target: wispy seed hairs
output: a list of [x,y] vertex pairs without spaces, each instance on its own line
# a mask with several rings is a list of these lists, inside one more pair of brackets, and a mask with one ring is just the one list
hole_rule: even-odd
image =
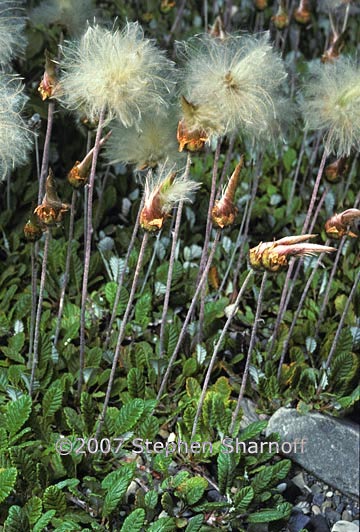
[[24,2],[20,0],[2,0],[0,3],[0,65],[5,66],[24,49],[26,42],[22,32],[25,26],[26,21],[25,14]]

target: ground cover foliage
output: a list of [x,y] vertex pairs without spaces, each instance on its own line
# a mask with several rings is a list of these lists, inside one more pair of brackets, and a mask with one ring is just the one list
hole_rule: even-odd
[[[21,114],[36,141],[25,165],[7,171],[0,185],[0,522],[6,531],[78,530],[165,531],[247,530],[250,524],[268,523],[271,530],[283,530],[292,509],[275,487],[288,475],[292,463],[265,444],[261,453],[225,452],[221,440],[277,442],[278,435],[264,436],[266,420],[240,428],[242,412],[238,399],[246,395],[256,403],[259,413],[270,415],[281,406],[290,405],[302,412],[316,410],[338,416],[352,415],[359,397],[357,350],[359,346],[359,241],[356,237],[359,200],[359,165],[355,139],[347,153],[329,153],[325,165],[337,164],[322,174],[318,192],[314,188],[326,143],[327,124],[305,130],[300,108],[305,105],[301,88],[325,52],[336,62],[336,55],[356,57],[359,29],[350,12],[357,6],[344,2],[312,2],[305,24],[295,18],[298,1],[224,3],[152,1],[145,3],[116,1],[97,2],[95,14],[100,23],[122,28],[127,21],[140,21],[145,33],[181,65],[175,44],[201,32],[220,15],[227,31],[270,31],[270,39],[285,61],[288,104],[276,112],[293,117],[269,138],[258,143],[240,130],[209,137],[207,144],[178,163],[199,186],[191,203],[184,203],[174,256],[172,279],[168,278],[171,248],[175,229],[176,209],[163,217],[160,231],[147,233],[142,228],[132,237],[141,203],[147,170],[135,170],[136,163],[125,165],[126,154],[112,165],[101,150],[97,164],[92,207],[93,228],[87,286],[84,299],[84,219],[88,211],[87,188],[72,189],[66,178],[75,161],[81,160],[95,143],[96,128],[87,127],[58,99],[42,100],[37,89],[44,72],[44,52],[61,63],[57,45],[84,31],[86,16],[57,14],[52,2],[54,19],[40,20],[31,10],[41,3],[7,2],[29,15],[23,33],[27,45],[3,71],[21,74],[28,99]],[[272,272],[250,269],[248,251],[263,243],[303,233],[318,234],[314,242],[337,248],[330,254],[298,257]],[[233,224],[222,228],[206,228],[213,182],[219,195],[238,163],[242,166],[232,203],[239,210]],[[32,212],[44,199],[38,196],[39,182],[49,175],[49,164],[54,174],[58,198],[48,180],[46,192],[56,210],[56,223],[41,225]],[[204,278],[204,286],[187,327],[182,328],[207,260],[213,244],[215,253]],[[338,228],[338,240],[325,233],[325,222],[337,213],[355,209]],[[50,106],[55,106],[47,165],[40,171]],[[30,221],[39,239],[32,243],[24,237],[24,227]],[[306,231],[302,231],[312,196],[316,199]],[[57,318],[68,264],[62,319]],[[144,441],[160,443],[156,451],[145,452]],[[176,121],[181,118],[178,93],[173,134],[176,142]],[[78,2],[78,9],[88,10],[91,2]],[[203,381],[211,361],[212,367],[206,388]],[[194,444],[190,449],[174,445],[180,441]],[[141,256],[136,287],[132,280]],[[114,127],[112,121],[104,125],[104,135]],[[170,295],[164,322],[164,296]],[[279,16],[290,15],[282,28]],[[70,228],[70,209],[74,214],[74,226]],[[334,49],[338,29],[341,43]],[[150,234],[145,248],[143,234]],[[68,249],[69,230],[74,232]],[[337,155],[347,155],[339,164]],[[112,368],[114,380],[109,390]]]

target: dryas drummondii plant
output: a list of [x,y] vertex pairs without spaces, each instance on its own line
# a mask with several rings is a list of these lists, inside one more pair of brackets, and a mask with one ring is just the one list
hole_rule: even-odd
[[5,178],[8,172],[13,168],[26,162],[32,142],[31,132],[27,128],[20,114],[24,106],[26,99],[23,93],[23,85],[21,81],[18,77],[0,72],[0,179]]
[[165,57],[164,52],[160,51],[152,41],[145,38],[142,29],[138,23],[128,23],[122,31],[118,29],[109,30],[98,25],[89,26],[79,41],[74,43],[68,43],[62,47],[63,57],[61,61],[62,76],[61,81],[64,102],[71,109],[81,109],[92,122],[98,118],[101,110],[105,109],[108,118],[118,118],[124,126],[128,127],[139,122],[143,112],[166,106],[164,94],[169,92],[172,85],[172,62]]
[[24,3],[18,0],[2,0],[0,6],[0,65],[5,65],[9,63],[13,57],[16,57],[25,47],[26,42],[22,32],[25,26],[26,20],[25,16]]
[[184,118],[189,130],[197,129],[206,131],[208,135],[231,133],[238,130],[252,137],[268,131],[270,125],[277,116],[277,103],[281,86],[286,77],[282,60],[269,41],[269,33],[257,35],[229,35],[221,39],[206,35],[197,36],[182,44],[183,53],[186,59],[182,81],[181,91],[189,105]]
[[325,147],[328,152],[335,152],[338,157],[349,155],[352,149],[360,150],[360,68],[353,58],[341,57],[336,62],[317,66],[314,71],[313,75],[304,90],[303,111],[306,127],[313,130],[325,130]]

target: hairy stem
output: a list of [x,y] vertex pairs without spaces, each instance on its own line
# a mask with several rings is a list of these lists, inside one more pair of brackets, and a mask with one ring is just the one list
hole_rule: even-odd
[[235,409],[233,413],[232,420],[229,430],[230,434],[233,432],[236,421],[240,410],[241,404],[242,399],[243,399],[246,387],[250,364],[252,354],[255,343],[256,336],[258,324],[260,318],[263,299],[267,277],[267,273],[266,270],[263,274],[262,279],[261,286],[259,291],[255,317],[254,322],[252,329],[250,341],[242,381],[238,398],[237,403]]
[[39,293],[36,316],[34,338],[34,344],[32,361],[31,368],[30,387],[29,392],[32,397],[34,386],[35,376],[35,372],[37,368],[38,364],[38,357],[40,334],[40,327],[41,321],[42,307],[44,292],[46,277],[46,272],[48,255],[50,238],[50,230],[47,230],[45,236],[44,248],[43,253],[42,268],[41,272]]
[[215,363],[217,355],[221,347],[223,340],[228,329],[232,321],[238,310],[239,305],[244,294],[246,288],[254,272],[254,271],[250,269],[242,285],[234,304],[218,340],[215,346],[207,371],[203,385],[201,395],[198,404],[196,413],[193,424],[191,438],[193,440],[196,434],[197,426],[201,411],[204,401],[206,392],[210,381],[211,373]]
[[90,267],[91,246],[92,228],[93,197],[95,178],[95,174],[98,155],[100,147],[100,143],[105,113],[105,109],[102,109],[99,116],[99,120],[94,147],[94,150],[91,170],[87,187],[88,192],[87,197],[86,225],[85,238],[84,266],[83,277],[81,305],[80,318],[80,343],[79,366],[78,389],[78,396],[80,397],[83,381],[83,374],[85,358],[85,316],[87,295],[89,271]]
[[131,288],[127,305],[121,324],[119,332],[110,375],[102,411],[99,417],[95,438],[100,435],[105,418],[107,409],[109,402],[117,368],[120,354],[121,345],[124,338],[126,325],[131,311],[133,302],[135,295],[139,277],[141,270],[145,252],[149,237],[149,233],[145,232],[143,237]]

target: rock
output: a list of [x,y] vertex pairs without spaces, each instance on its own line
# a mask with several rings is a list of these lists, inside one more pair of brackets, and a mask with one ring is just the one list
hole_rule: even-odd
[[323,503],[325,499],[323,494],[322,493],[318,493],[313,496],[313,501],[312,499],[313,504],[321,506]]
[[334,524],[334,525],[331,530],[331,532],[359,532],[359,526],[353,523],[346,521],[341,520]]
[[330,529],[325,518],[321,515],[317,515],[312,517],[307,527],[309,531],[314,532],[330,532]]
[[240,428],[243,430],[249,425],[254,422],[256,422],[260,420],[259,416],[256,412],[257,405],[254,402],[247,398],[243,398],[240,404],[241,404],[241,408],[243,413],[240,424]]
[[304,468],[331,486],[348,495],[359,497],[359,428],[357,424],[328,416],[316,412],[301,415],[294,409],[287,409],[282,407],[270,418],[267,430],[267,435],[273,432],[279,433],[281,440],[279,447],[280,453],[298,463]]
[[299,473],[291,479],[292,483],[296,486],[302,491],[306,491],[310,492],[311,491],[309,487],[307,485],[304,479],[304,477],[302,472]]
[[310,521],[310,518],[302,513],[302,511],[294,508],[291,513],[287,526],[289,532],[298,532],[302,529],[305,528]]
[[321,510],[319,506],[315,505],[312,505],[311,510],[314,516],[315,515],[319,515],[321,514]]
[[328,498],[332,498],[334,494],[332,491],[328,491],[326,494],[327,499]]
[[351,512],[348,510],[344,510],[342,513],[342,520],[344,521],[351,522],[353,517],[352,512]]

